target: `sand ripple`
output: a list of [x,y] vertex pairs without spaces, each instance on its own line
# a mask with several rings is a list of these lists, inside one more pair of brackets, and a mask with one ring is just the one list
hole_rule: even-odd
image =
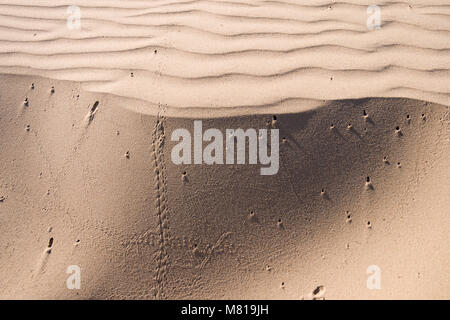
[[[406,97],[450,105],[450,6],[447,1],[380,1],[382,27],[378,30],[369,30],[366,26],[368,1],[352,1],[337,2],[296,0],[270,1],[153,1],[48,1],[2,0],[0,4],[0,72],[4,73],[37,75],[58,79],[81,81],[85,89],[145,100],[151,105],[200,110],[227,107],[231,113],[240,108],[251,107],[264,111],[275,105],[281,111],[291,111],[284,101],[312,101],[373,97]],[[81,9],[81,29],[68,29],[67,24],[67,7],[75,4]]]

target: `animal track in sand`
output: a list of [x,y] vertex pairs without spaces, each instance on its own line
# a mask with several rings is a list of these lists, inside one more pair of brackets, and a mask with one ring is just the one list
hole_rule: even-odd
[[181,179],[183,183],[187,183],[189,181],[188,178],[187,173],[185,170],[183,173],[182,171],[181,178]]
[[41,255],[37,263],[37,265],[33,272],[32,276],[35,277],[41,273],[44,269],[46,265],[50,255],[51,254],[54,242],[54,238],[52,236],[49,240],[47,247],[45,249]]
[[95,101],[95,102],[89,111],[85,118],[87,122],[87,125],[90,125],[93,120],[94,120],[96,112],[98,111],[99,101]]
[[250,211],[249,215],[248,216],[248,220],[251,222],[257,222],[257,220],[256,215],[254,211]]
[[374,189],[373,185],[369,176],[366,177],[365,188],[368,190],[372,190]]
[[352,222],[352,218],[349,212],[350,211],[346,211],[346,223],[349,224]]
[[367,114],[366,110],[363,110],[363,116],[362,116],[365,122],[366,120],[366,122],[369,121],[369,119],[370,119],[368,114]]
[[325,200],[330,200],[330,198],[327,191],[325,189],[321,189],[320,194],[321,198]]
[[278,122],[277,117],[275,114],[272,118],[272,120],[271,124],[273,128],[277,128]]
[[312,299],[315,300],[323,300],[325,299],[325,295],[326,291],[325,287],[321,285],[321,286],[316,287],[312,292]]
[[54,238],[52,237],[49,239],[48,248],[52,248],[54,240]]
[[167,184],[166,169],[163,149],[165,141],[165,136],[164,127],[165,117],[158,115],[156,121],[152,135],[152,153],[155,170],[156,209],[157,210],[156,217],[158,222],[157,233],[159,237],[159,247],[157,253],[156,252],[157,265],[154,271],[155,277],[157,284],[155,288],[155,298],[159,299],[164,297],[164,280],[166,276],[167,266],[169,257],[167,249],[170,244],[171,239],[169,236],[169,225],[168,216],[169,212],[167,206]]
[[277,223],[277,227],[280,229],[284,229],[284,225],[281,219],[278,219]]

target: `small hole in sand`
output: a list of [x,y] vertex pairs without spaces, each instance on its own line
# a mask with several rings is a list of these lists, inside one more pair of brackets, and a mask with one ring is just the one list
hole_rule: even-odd
[[281,219],[278,219],[277,224],[278,228],[283,229],[284,229],[284,227],[283,223]]
[[315,296],[317,296],[325,293],[325,287],[323,286],[318,286],[317,288],[313,290],[312,294]]
[[48,248],[51,248],[53,244],[54,240],[52,236],[49,241]]
[[370,177],[368,177],[370,176],[366,177],[366,182],[370,182]]

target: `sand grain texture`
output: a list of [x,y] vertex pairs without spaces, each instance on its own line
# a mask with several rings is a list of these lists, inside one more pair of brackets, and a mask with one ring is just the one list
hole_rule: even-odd
[[[450,299],[450,210],[450,99],[450,4],[447,0],[381,1],[382,29],[371,31],[366,27],[368,1],[211,1],[130,1],[0,0],[0,298],[7,299],[345,299]],[[180,127],[193,131],[193,120],[202,119],[204,128],[266,129],[275,118],[280,134],[280,170],[275,176],[260,176],[260,165],[175,165],[170,158],[172,148],[171,133]],[[366,269],[374,264],[382,270],[381,290],[368,290]],[[82,15],[80,31],[67,28],[67,6],[79,5]],[[81,267],[81,289],[66,289],[67,266]]]
[[[205,109],[221,109],[208,115],[224,115],[222,108],[227,107],[226,114],[242,114],[242,107],[260,113],[275,109],[302,111],[301,103],[284,104],[293,100],[306,101],[316,105],[328,100],[374,97],[405,97],[449,105],[449,90],[450,4],[445,1],[380,2],[382,27],[378,30],[370,31],[367,26],[367,7],[373,3],[365,1],[345,1],[336,3],[327,1],[140,1],[38,1],[32,4],[26,1],[0,1],[0,71],[7,73],[33,74],[58,79],[80,81],[84,89],[141,99],[154,106],[146,111],[154,114],[159,104],[172,108],[195,108],[197,115],[205,116]],[[81,29],[67,29],[68,5],[78,5],[81,13]]]

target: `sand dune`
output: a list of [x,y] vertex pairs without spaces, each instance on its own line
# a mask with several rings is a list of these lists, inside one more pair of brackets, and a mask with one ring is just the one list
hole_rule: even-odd
[[[0,298],[5,299],[354,299],[448,299],[450,295],[449,259],[450,103],[450,5],[448,0],[378,1],[381,12],[381,29],[370,30],[367,25],[369,1],[287,0],[278,1],[148,0],[51,0],[0,0]],[[193,132],[193,121],[202,119],[204,128],[280,129],[280,170],[273,176],[262,176],[258,165],[176,165],[171,158],[173,132],[181,127]],[[81,267],[81,288],[74,290],[67,287],[68,266]],[[372,291],[366,283],[373,267],[381,269],[381,288]],[[75,5],[81,10],[81,29],[71,28],[69,7]]]
[[[448,256],[449,206],[449,111],[448,107],[415,100],[397,99],[368,99],[333,102],[306,112],[276,116],[282,142],[280,149],[280,172],[273,176],[260,176],[258,166],[174,165],[169,157],[174,144],[168,137],[177,128],[192,128],[192,119],[148,115],[122,107],[131,103],[137,108],[149,108],[145,103],[111,95],[84,92],[79,84],[32,77],[1,76],[0,101],[3,108],[0,118],[0,197],[1,284],[0,298],[145,298],[150,299],[227,298],[298,299],[311,297],[314,289],[323,285],[327,299],[348,298],[449,298]],[[272,115],[248,116],[204,119],[205,127],[224,128],[265,128]],[[366,268],[375,264],[382,269],[382,290],[368,290]],[[77,264],[82,270],[81,290],[68,290],[66,268]]]
[[290,99],[305,100],[333,100],[372,97],[405,97],[449,105],[450,29],[450,5],[444,1],[380,2],[382,27],[378,30],[369,30],[366,23],[368,2],[352,1],[333,3],[322,1],[109,1],[96,2],[77,1],[81,14],[81,30],[67,29],[67,1],[29,3],[16,0],[12,5],[4,2],[0,4],[0,71],[7,73],[32,74],[58,79],[80,81],[86,90],[145,100],[153,105],[148,112],[155,114],[158,105],[162,104],[169,108],[190,108],[198,110],[227,107],[229,114],[241,113],[240,107],[260,107],[256,112],[262,113],[272,111],[274,107],[283,108],[283,102]]

